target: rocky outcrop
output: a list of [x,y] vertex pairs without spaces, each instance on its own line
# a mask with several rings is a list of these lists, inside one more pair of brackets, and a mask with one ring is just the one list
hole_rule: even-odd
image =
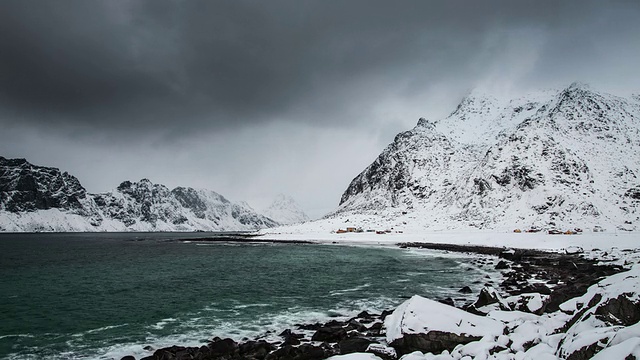
[[84,203],[87,198],[87,192],[76,178],[66,172],[61,172],[56,168],[35,166],[23,159],[7,159],[0,156],[0,210],[16,212],[43,210],[54,208],[74,211],[84,213]]
[[570,359],[590,359],[597,353],[606,348],[622,329],[628,327],[627,333],[633,328],[637,328],[640,321],[640,266],[636,266],[630,271],[621,273],[607,278],[595,285],[590,287],[585,295],[562,304],[560,308],[565,312],[573,315],[566,325],[566,335],[558,345],[558,355]]

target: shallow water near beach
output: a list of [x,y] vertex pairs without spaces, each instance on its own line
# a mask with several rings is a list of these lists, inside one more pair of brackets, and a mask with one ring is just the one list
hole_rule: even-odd
[[201,237],[208,234],[104,234],[0,234],[0,359],[119,359],[126,354],[145,355],[144,346],[161,347],[175,344],[192,346],[204,343],[216,336],[240,339],[269,335],[267,331],[279,332],[298,323],[310,323],[340,316],[351,316],[363,310],[378,312],[396,306],[414,294],[435,298],[458,296],[457,289],[484,280],[485,272],[469,266],[468,256],[452,254],[440,255],[396,248],[295,244],[256,244],[185,242],[176,239]]

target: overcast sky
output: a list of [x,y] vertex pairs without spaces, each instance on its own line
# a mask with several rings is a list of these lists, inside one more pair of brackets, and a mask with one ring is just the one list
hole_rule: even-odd
[[640,91],[640,1],[355,1],[351,0],[285,1],[185,1],[0,0],[0,156],[23,157],[36,164],[58,167],[77,176],[90,193],[113,190],[121,181],[145,178],[171,187],[186,186],[212,189],[233,200],[245,200],[259,208],[279,192],[292,195],[313,218],[334,209],[351,179],[371,163],[398,132],[412,128],[420,116],[436,120],[448,114],[472,88],[503,95],[564,86],[579,80],[597,89],[621,95]]

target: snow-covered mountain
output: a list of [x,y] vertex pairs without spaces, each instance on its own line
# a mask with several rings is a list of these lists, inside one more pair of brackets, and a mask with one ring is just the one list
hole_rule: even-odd
[[125,181],[112,191],[100,194],[89,194],[75,177],[55,168],[32,165],[24,159],[6,159],[0,156],[0,231],[191,231],[196,230],[221,231],[251,230],[279,225],[275,221],[257,213],[247,205],[233,203],[214,191],[180,187],[170,190],[164,185],[154,184],[146,178],[137,182]]
[[261,211],[262,214],[269,218],[274,220],[283,225],[288,225],[302,223],[309,220],[309,218],[296,202],[294,199],[289,196],[280,193],[268,207]]
[[571,228],[597,225],[612,226],[622,229],[635,229],[640,220],[640,101],[638,97],[627,99],[595,91],[583,84],[574,84],[560,91],[550,91],[502,102],[488,96],[468,95],[451,115],[439,121],[420,120],[412,130],[398,134],[395,139],[370,166],[354,178],[342,196],[339,208],[326,218],[346,218],[363,215],[385,219],[392,224],[419,223],[422,227],[438,229],[465,228],[471,226],[479,228],[527,228],[531,226]]

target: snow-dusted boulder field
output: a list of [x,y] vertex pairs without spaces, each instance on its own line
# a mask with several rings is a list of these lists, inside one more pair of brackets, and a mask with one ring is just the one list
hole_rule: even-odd
[[[396,309],[385,321],[387,342],[395,348],[404,360],[497,359],[635,359],[640,357],[640,265],[635,265],[629,270],[606,278],[589,288],[586,294],[561,304],[559,311],[540,315],[519,311],[492,310],[485,316],[477,316],[450,306],[416,296],[408,300]],[[457,343],[446,344],[447,339],[455,339]]]

